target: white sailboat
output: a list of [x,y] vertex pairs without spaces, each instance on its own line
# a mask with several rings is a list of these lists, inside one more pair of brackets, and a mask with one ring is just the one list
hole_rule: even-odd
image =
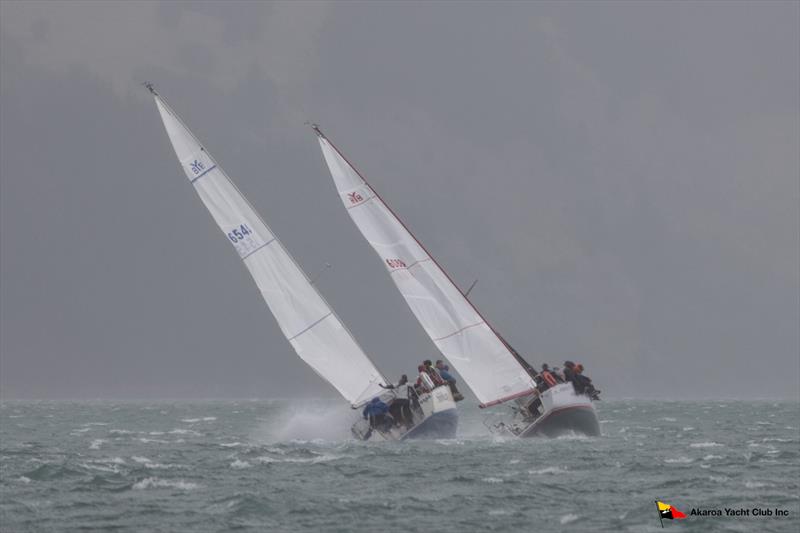
[[593,435],[599,435],[599,424],[590,397],[576,394],[571,383],[560,384],[540,392],[545,387],[537,386],[537,372],[494,330],[441,267],[365,179],[317,127],[313,125],[325,159],[341,199],[352,220],[381,259],[390,276],[415,316],[437,348],[458,371],[484,408],[514,400],[514,419],[493,426],[523,437],[535,435],[556,435],[569,431]]
[[209,153],[150,84],[145,84],[152,94],[176,155],[191,184],[225,236],[231,243],[252,276],[284,335],[300,358],[333,387],[356,409],[378,398],[391,407],[396,407],[394,420],[403,424],[392,424],[392,417],[383,415],[366,420],[361,417],[351,428],[355,437],[366,440],[371,437],[393,440],[429,436],[448,439],[456,434],[457,414],[452,396],[440,389],[415,396],[413,389],[408,389],[409,397],[401,397],[402,389],[388,390],[381,385],[389,383],[358,344],[352,335],[275,235]]

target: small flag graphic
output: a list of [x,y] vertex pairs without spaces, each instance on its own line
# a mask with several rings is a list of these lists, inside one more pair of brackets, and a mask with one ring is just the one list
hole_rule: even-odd
[[660,520],[667,519],[682,519],[687,518],[685,514],[681,512],[673,506],[660,501],[656,501],[659,513]]

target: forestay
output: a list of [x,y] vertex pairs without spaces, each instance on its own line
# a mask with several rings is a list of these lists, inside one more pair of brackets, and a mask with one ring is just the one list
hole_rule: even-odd
[[503,342],[441,268],[365,180],[315,126],[325,160],[329,168],[340,196],[351,218],[378,255],[417,319],[443,355],[453,364],[484,407],[532,392],[533,382]]
[[188,178],[225,236],[229,240],[251,274],[284,334],[300,357],[322,377],[334,386],[351,404],[356,405],[383,392],[378,384],[386,381],[280,242],[224,172],[169,106],[154,92],[155,100],[162,119],[177,156]]

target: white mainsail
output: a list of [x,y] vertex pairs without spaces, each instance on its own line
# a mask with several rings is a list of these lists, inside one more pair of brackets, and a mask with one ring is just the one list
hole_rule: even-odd
[[351,218],[381,259],[389,274],[419,322],[440,351],[459,372],[484,407],[531,393],[534,383],[505,343],[488,324],[437,263],[366,181],[322,133],[318,127],[314,126],[326,162],[329,168],[340,196]]
[[176,114],[152,88],[148,86],[153,94],[166,130],[182,167],[203,202],[222,231],[233,245],[258,286],[263,297],[276,319],[283,333],[299,356],[354,406],[384,392],[378,383],[387,383],[385,379],[270,229],[255,211],[221,168]]

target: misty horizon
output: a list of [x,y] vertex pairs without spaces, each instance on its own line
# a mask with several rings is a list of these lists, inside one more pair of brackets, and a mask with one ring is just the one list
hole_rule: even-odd
[[307,121],[316,121],[463,289],[479,279],[470,298],[494,327],[534,366],[580,360],[606,399],[800,399],[800,3],[545,3],[517,4],[199,3],[0,3],[0,23],[0,400],[321,398],[346,403],[293,353],[249,275],[183,176],[143,80],[151,81],[226,171],[310,277],[329,263],[317,286],[388,379],[412,373],[421,359],[440,357],[343,209]]

